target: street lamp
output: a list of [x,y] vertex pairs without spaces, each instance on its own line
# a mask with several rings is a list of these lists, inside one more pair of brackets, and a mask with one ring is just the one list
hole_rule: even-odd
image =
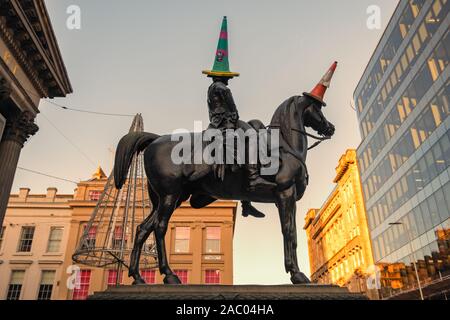
[[[412,255],[412,260],[414,268],[417,281],[420,294],[421,300],[424,300],[424,298],[421,285],[416,263],[415,260],[415,254],[412,245],[412,239],[411,237],[409,228],[407,228],[405,227],[409,242],[410,246],[410,250]],[[401,222],[394,222],[392,223],[387,223],[391,226],[398,225],[403,225],[403,223]]]

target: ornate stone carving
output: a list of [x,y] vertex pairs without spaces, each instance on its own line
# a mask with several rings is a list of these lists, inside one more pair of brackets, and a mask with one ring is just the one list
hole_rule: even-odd
[[41,81],[33,68],[32,64],[30,62],[31,59],[27,59],[22,50],[20,46],[20,42],[15,39],[13,32],[9,29],[5,23],[0,23],[0,36],[5,42],[10,49],[12,54],[17,60],[23,69],[34,86],[39,92],[43,96],[47,96],[47,92]]
[[10,84],[4,77],[0,75],[0,102],[4,101],[5,100],[11,95],[12,89]]
[[19,115],[12,119],[8,119],[6,125],[5,131],[3,139],[6,140],[13,140],[17,142],[22,145],[27,141],[29,137],[37,133],[39,128],[34,122],[34,118],[31,112],[27,111],[23,111]]

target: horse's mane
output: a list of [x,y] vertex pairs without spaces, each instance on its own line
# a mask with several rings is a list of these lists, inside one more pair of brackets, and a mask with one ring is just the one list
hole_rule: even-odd
[[281,136],[291,147],[292,137],[292,126],[291,124],[294,117],[295,108],[299,105],[298,101],[298,96],[293,96],[284,101],[276,110],[271,120],[270,127],[275,128],[279,128]]

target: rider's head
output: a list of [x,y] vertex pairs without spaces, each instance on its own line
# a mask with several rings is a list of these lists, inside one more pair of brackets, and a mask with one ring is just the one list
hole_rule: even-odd
[[228,85],[228,80],[229,82],[230,77],[213,76],[212,78],[213,82],[221,82],[225,84],[226,85]]

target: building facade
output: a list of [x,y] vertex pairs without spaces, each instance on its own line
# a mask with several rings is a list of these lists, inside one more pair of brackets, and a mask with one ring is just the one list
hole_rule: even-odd
[[11,195],[6,216],[0,234],[0,299],[41,299],[54,298],[59,286],[59,280],[64,271],[62,267],[65,259],[65,250],[69,237],[69,233],[72,216],[72,211],[68,201],[73,200],[73,195],[58,195],[56,189],[50,187],[45,195],[31,195],[29,189],[20,189],[19,194]]
[[336,168],[335,187],[331,194],[320,209],[310,209],[306,215],[304,228],[307,234],[309,259],[310,259],[311,281],[322,284],[335,284],[348,287],[351,292],[367,292],[365,275],[369,267],[373,265],[373,259],[363,199],[359,173],[357,166],[356,150],[347,150],[345,154],[341,157]]
[[[419,285],[415,273],[416,267],[423,291],[428,289],[430,299],[449,290],[450,260],[448,253],[450,221],[450,126],[450,70],[448,64],[450,57],[450,18],[449,14],[450,0],[401,0],[398,5],[354,93],[362,140],[357,152],[375,263],[381,267],[382,278],[380,292],[382,299],[418,289]],[[415,298],[419,297],[419,292],[415,292]]]
[[2,224],[21,150],[29,137],[35,134],[39,129],[34,120],[39,111],[38,106],[41,98],[63,97],[72,92],[71,86],[50,21],[45,5],[44,0],[11,0],[9,1],[0,1],[0,226]]
[[[33,300],[38,299],[81,300],[96,291],[102,291],[118,282],[130,285],[132,281],[124,269],[118,279],[116,268],[104,269],[75,265],[72,261],[72,256],[108,179],[99,169],[90,180],[79,183],[73,195],[58,195],[56,188],[49,188],[46,195],[31,195],[28,189],[21,189],[19,195],[11,195],[5,220],[0,239],[0,299],[22,299]],[[186,203],[176,210],[170,222],[166,238],[168,257],[173,269],[184,283],[193,284],[233,284],[233,237],[237,203],[232,201],[219,201],[203,209],[195,210]],[[162,278],[157,268],[142,270],[142,275],[148,283],[162,283]]]

